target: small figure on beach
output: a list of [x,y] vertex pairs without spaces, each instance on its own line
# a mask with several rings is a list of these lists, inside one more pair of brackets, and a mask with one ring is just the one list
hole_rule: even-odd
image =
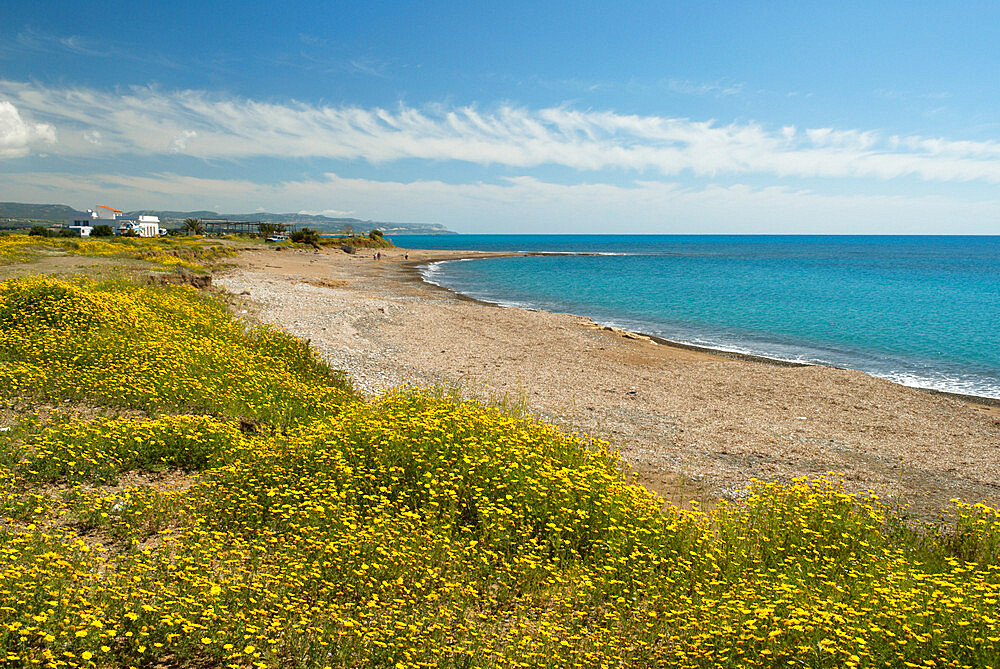
[[376,259],[379,260],[381,260],[381,253],[379,250],[376,255]]
[[405,253],[404,254],[404,260],[408,260],[408,252],[407,252]]

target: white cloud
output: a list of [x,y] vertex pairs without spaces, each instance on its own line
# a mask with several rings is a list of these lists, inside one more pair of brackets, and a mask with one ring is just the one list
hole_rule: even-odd
[[344,178],[330,173],[321,178],[265,184],[244,180],[207,179],[173,174],[127,175],[21,174],[0,181],[0,201],[16,194],[30,201],[50,201],[53,191],[65,202],[109,201],[120,208],[202,209],[210,201],[214,210],[238,214],[247,210],[246,202],[265,202],[269,210],[349,215],[361,211],[359,217],[372,220],[440,222],[462,232],[754,233],[933,234],[946,230],[952,234],[994,233],[1000,223],[1000,200],[967,201],[948,197],[837,196],[780,187],[754,188],[745,185],[689,187],[663,181],[640,181],[625,185],[594,183],[568,185],[545,182],[531,177],[510,178],[501,183],[452,184],[431,180],[402,182]]
[[370,76],[381,77],[385,77],[384,72],[385,64],[371,59],[353,58],[349,62],[351,68],[356,71]]
[[190,140],[194,139],[199,134],[195,131],[189,130],[183,130],[176,135],[170,142],[169,147],[172,152],[183,152],[185,151]]
[[308,215],[332,217],[350,217],[356,213],[352,210],[324,209],[322,210],[301,210],[296,213],[303,215]]
[[474,107],[429,106],[423,109],[401,105],[395,109],[280,103],[217,96],[203,91],[167,91],[146,87],[115,94],[82,88],[45,88],[34,84],[0,81],[0,93],[37,117],[77,132],[64,134],[58,150],[64,155],[92,155],[96,147],[82,139],[84,132],[101,132],[101,152],[152,155],[175,152],[208,159],[259,157],[365,160],[377,164],[407,159],[462,162],[523,168],[554,164],[589,173],[609,169],[663,177],[685,174],[700,177],[759,174],[781,177],[858,178],[882,180],[911,176],[926,180],[1000,182],[1000,143],[963,141],[940,138],[886,136],[873,130],[824,128],[767,127],[753,122],[727,124],[661,116],[643,116],[559,107],[534,110],[509,105],[487,112]]
[[55,130],[51,125],[43,123],[31,123],[24,120],[16,106],[8,101],[0,101],[0,158],[11,158],[22,157],[28,154],[32,146],[41,143],[54,144],[56,140]]
[[674,92],[687,95],[724,97],[736,95],[740,94],[745,86],[741,83],[736,84],[702,83],[694,82],[686,80],[670,79],[667,83],[668,89]]

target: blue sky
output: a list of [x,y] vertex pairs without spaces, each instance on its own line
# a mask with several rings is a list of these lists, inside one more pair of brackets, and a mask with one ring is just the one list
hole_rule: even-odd
[[318,212],[376,220],[438,222],[461,232],[751,233],[1000,233],[1000,4],[981,2],[851,2],[495,3],[15,2],[1,0],[0,13],[0,200],[183,210]]

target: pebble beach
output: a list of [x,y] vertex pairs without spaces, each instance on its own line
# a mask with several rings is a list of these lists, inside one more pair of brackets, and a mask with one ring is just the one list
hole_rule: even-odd
[[309,341],[331,366],[347,371],[362,394],[372,397],[404,385],[436,386],[490,402],[501,402],[573,431],[582,431],[615,445],[641,484],[680,505],[742,496],[753,479],[788,480],[798,477],[836,476],[850,492],[872,491],[888,502],[908,506],[914,516],[930,518],[953,497],[1000,504],[1000,414],[997,407],[905,387],[855,371],[815,366],[786,366],[675,346],[599,325],[575,315],[542,312],[483,304],[422,281],[417,268],[432,261],[490,255],[476,252],[412,250],[387,249],[378,262],[364,252],[352,255],[328,248],[317,252],[286,248],[244,251],[233,267],[215,276],[214,285],[228,292],[237,311],[283,327]]

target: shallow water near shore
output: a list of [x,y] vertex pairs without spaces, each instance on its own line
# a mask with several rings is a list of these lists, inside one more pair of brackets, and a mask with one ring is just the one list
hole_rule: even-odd
[[1000,398],[1000,237],[790,236],[402,235],[393,238],[402,247],[541,253],[548,255],[434,263],[423,268],[424,279],[474,298],[505,305],[575,313],[606,323],[688,344],[800,362],[848,367],[911,386],[989,397]]

